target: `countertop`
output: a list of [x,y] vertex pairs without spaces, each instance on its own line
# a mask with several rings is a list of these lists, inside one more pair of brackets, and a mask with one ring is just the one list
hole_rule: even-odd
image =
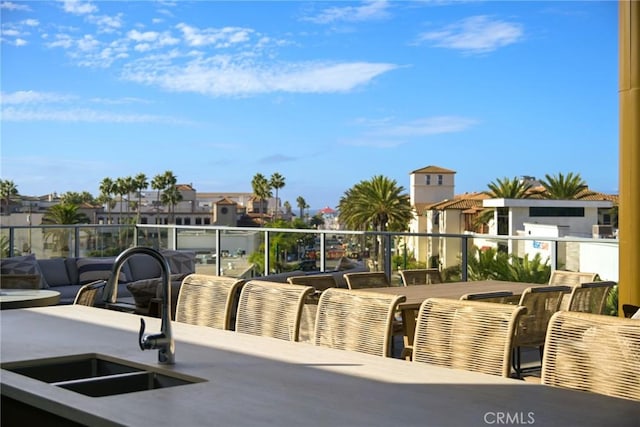
[[[294,343],[172,322],[176,345],[176,365],[161,368],[208,380],[200,383],[141,392],[94,398],[2,370],[2,393],[88,425],[173,426],[253,426],[262,425],[285,426],[427,426],[463,426],[497,424],[498,417],[525,424],[563,426],[576,425],[580,426],[637,425],[640,414],[640,402],[556,388],[493,376],[443,368],[401,360],[317,347],[304,343]],[[0,316],[1,362],[7,362],[88,353],[98,353],[157,367],[157,350],[141,351],[137,344],[140,316],[97,308],[70,305],[4,311]],[[159,332],[160,319],[145,318],[148,333]]]

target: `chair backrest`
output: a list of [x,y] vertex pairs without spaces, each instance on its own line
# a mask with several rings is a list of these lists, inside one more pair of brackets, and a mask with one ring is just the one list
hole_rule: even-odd
[[621,398],[640,400],[640,322],[620,317],[586,313],[561,311],[555,314],[551,319],[544,351],[541,378],[541,384],[593,392]]
[[237,289],[245,282],[236,278],[201,274],[190,274],[183,279],[177,299],[175,319],[179,322],[228,330],[232,329],[232,317]]
[[344,276],[349,289],[375,288],[384,287],[390,287],[391,285],[389,279],[383,271],[373,271],[371,272],[363,272],[345,273]]
[[299,338],[301,312],[306,299],[314,291],[313,287],[266,281],[252,280],[243,285],[238,304],[235,329],[237,332],[298,342]]
[[321,292],[329,288],[337,287],[335,277],[331,274],[311,274],[309,275],[305,275],[289,277],[288,276],[287,281],[291,284],[301,285],[308,286],[312,286],[317,292]]
[[98,296],[99,291],[103,290],[106,284],[106,280],[98,280],[81,286],[77,293],[73,304],[90,306],[94,306],[95,303]]
[[553,314],[559,310],[564,295],[569,293],[572,289],[568,286],[544,286],[531,287],[524,290],[520,298],[519,305],[526,307],[527,311],[520,317],[515,339],[515,346],[540,346],[544,345],[545,337],[549,320]]
[[417,269],[399,270],[400,275],[404,286],[417,285],[442,283],[442,278],[440,272],[437,268],[431,268],[427,269]]
[[479,301],[459,300],[439,298],[429,298],[422,303],[419,310],[413,345],[413,361],[507,377],[511,371],[511,356],[512,344],[518,318],[527,310],[523,307],[515,305],[490,303]]
[[598,273],[582,272],[577,272],[561,270],[553,270],[550,276],[548,284],[551,285],[563,285],[574,286],[581,283],[592,282],[597,281]]
[[337,287],[336,278],[331,274],[310,274],[312,275],[294,276],[287,279],[289,283],[297,285],[311,286],[316,290],[306,298],[301,314],[299,340],[300,342],[312,342],[318,305],[320,294],[327,289]]
[[374,292],[342,289],[338,288],[330,288],[323,292],[319,301],[314,333],[314,345],[359,352],[386,357],[390,355],[394,316],[399,304],[407,299],[403,296],[384,294]]
[[598,282],[582,283],[574,286],[569,297],[568,310],[578,312],[586,312],[596,314],[603,314],[606,306],[606,302],[609,292],[617,283],[610,281],[602,281]]
[[480,300],[486,302],[503,303],[507,303],[509,299],[514,294],[510,291],[496,291],[494,292],[470,293],[461,296],[459,300]]

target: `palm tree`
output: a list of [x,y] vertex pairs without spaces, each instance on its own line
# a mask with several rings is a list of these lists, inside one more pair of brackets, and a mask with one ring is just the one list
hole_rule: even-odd
[[107,177],[101,181],[99,188],[100,192],[100,200],[107,204],[108,216],[108,223],[111,224],[111,215],[112,203],[113,199],[111,195],[115,193],[115,183],[111,178]]
[[[381,232],[388,231],[406,231],[413,216],[413,213],[409,197],[406,193],[404,187],[398,185],[396,181],[378,174],[368,181],[362,181],[345,192],[338,205],[340,221],[355,230],[376,230]],[[383,259],[383,246],[376,240],[378,261]]]
[[[530,190],[532,186],[529,182],[520,179],[516,177],[510,179],[506,177],[497,179],[488,184],[488,190],[483,193],[492,198],[517,199],[529,198],[532,194]],[[474,222],[476,226],[487,224],[490,220],[494,218],[494,209],[490,208],[489,209],[485,209],[476,217]],[[501,219],[505,209],[508,213],[508,208],[497,208],[499,215],[497,216]]]
[[[86,214],[78,211],[78,206],[70,203],[62,203],[48,208],[42,219],[42,225],[82,224],[89,223],[89,219]],[[60,256],[65,257],[69,256],[70,248],[70,242],[72,233],[71,229],[63,228],[56,228],[45,231],[45,242],[50,241],[54,251],[59,251]]]
[[130,202],[131,194],[136,191],[136,183],[133,177],[129,176],[128,176],[124,178],[124,186],[125,186],[124,190],[126,190],[127,202],[126,206],[127,218],[127,223],[131,223],[130,210],[130,206],[131,208]]
[[523,198],[528,198],[529,196],[528,190],[531,188],[531,184],[516,177],[510,179],[506,177],[502,178],[499,178],[488,184],[489,191],[483,192],[492,198],[520,199]]
[[301,196],[298,196],[296,200],[297,207],[300,209],[300,219],[303,219],[304,211],[304,210],[307,206],[306,200]]
[[265,176],[258,172],[253,178],[251,183],[254,195],[259,200],[260,204],[260,208],[259,212],[264,214],[263,209],[264,203],[272,196],[271,189],[268,181]]
[[562,173],[552,176],[545,173],[545,179],[540,181],[544,189],[544,190],[541,194],[545,199],[568,200],[583,199],[596,193],[589,190],[587,184],[582,178],[579,173],[575,173],[569,172],[565,177]]
[[17,185],[11,180],[0,180],[0,197],[5,203],[7,210],[9,206],[11,197],[18,195]]
[[136,223],[140,223],[140,212],[142,196],[142,190],[146,189],[149,185],[147,177],[144,173],[140,173],[135,176],[134,180],[134,184],[138,199],[137,206],[137,218]]
[[285,186],[285,179],[282,175],[276,172],[271,175],[269,182],[269,187],[275,189],[276,206],[275,209],[275,218],[277,218],[279,207],[278,191]]
[[182,194],[177,188],[175,184],[174,184],[169,187],[163,191],[161,198],[163,204],[169,205],[170,219],[170,223],[174,222],[175,205],[180,202],[183,198]]
[[367,230],[372,229],[379,231],[405,231],[413,216],[408,194],[406,194],[403,186],[399,186],[396,181],[378,174],[368,181],[362,181],[347,191],[340,200],[338,207],[340,221],[355,229]]
[[167,170],[162,174],[154,176],[152,180],[151,185],[152,189],[157,190],[157,200],[155,203],[159,211],[161,205],[163,205],[162,199],[161,195],[163,191],[173,186],[177,183],[177,179],[171,170]]
[[124,196],[127,192],[126,185],[124,178],[117,178],[114,183],[114,190],[115,194],[119,195],[119,215],[118,224],[123,224],[123,202]]

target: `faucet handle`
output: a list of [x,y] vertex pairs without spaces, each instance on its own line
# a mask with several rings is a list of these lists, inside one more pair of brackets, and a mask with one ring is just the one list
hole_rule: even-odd
[[138,341],[141,350],[145,350],[145,342],[144,337],[145,325],[146,327],[145,322],[143,318],[140,318],[140,327]]

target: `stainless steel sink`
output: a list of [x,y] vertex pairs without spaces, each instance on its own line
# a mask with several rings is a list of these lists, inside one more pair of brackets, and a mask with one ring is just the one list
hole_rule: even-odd
[[70,356],[5,363],[0,366],[3,369],[92,397],[107,396],[191,384],[206,381],[200,378],[182,375],[120,359],[98,354],[82,354]]

